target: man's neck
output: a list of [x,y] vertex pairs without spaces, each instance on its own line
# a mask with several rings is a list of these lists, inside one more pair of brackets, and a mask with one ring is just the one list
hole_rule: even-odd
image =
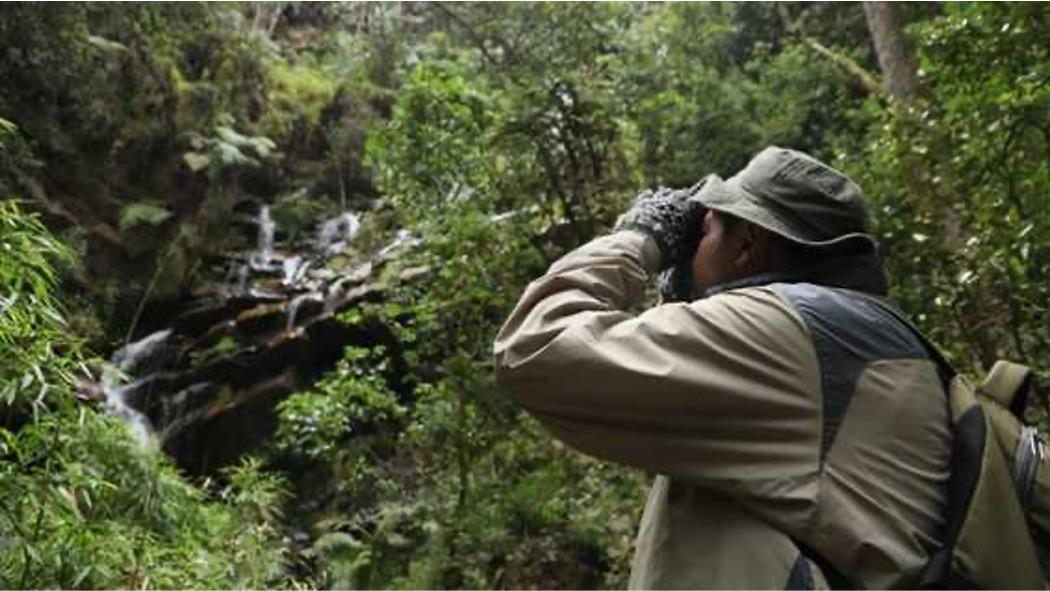
[[809,283],[857,291],[884,297],[887,293],[887,282],[881,262],[875,253],[835,256],[817,265],[785,271],[772,271],[714,285],[706,290],[701,297],[707,297],[734,289],[760,286],[775,283]]

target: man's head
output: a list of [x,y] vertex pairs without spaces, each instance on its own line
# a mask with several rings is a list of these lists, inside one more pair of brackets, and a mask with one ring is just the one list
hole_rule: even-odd
[[772,235],[769,231],[734,216],[708,209],[702,221],[702,237],[692,261],[693,291],[695,297],[715,285],[770,271],[770,247]]
[[789,272],[801,265],[841,253],[875,252],[875,241],[867,232],[868,217],[860,190],[847,176],[800,152],[774,147],[762,151],[739,173],[727,181],[711,174],[695,198],[709,209],[703,219],[702,238],[692,260],[693,294],[697,297],[713,286],[772,271]]

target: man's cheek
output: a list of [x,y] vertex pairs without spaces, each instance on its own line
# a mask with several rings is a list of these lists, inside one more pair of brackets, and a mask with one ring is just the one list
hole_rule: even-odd
[[697,255],[694,257],[692,267],[692,294],[694,298],[700,296],[706,287],[710,273],[705,264],[702,251],[698,251]]

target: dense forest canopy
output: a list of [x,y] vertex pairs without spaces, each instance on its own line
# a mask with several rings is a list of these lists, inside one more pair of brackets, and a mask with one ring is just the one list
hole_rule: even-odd
[[[728,177],[768,144],[802,149],[851,174],[869,200],[895,299],[959,368],[977,374],[1002,356],[1050,368],[1050,215],[1050,10],[1043,3],[314,3],[6,3],[0,9],[0,582],[10,588],[214,587],[624,587],[647,475],[588,459],[556,443],[496,391],[490,358],[493,335],[526,284],[563,253],[607,231],[632,197],[645,187],[689,185],[712,171]],[[168,349],[168,365],[143,373],[149,354]]]

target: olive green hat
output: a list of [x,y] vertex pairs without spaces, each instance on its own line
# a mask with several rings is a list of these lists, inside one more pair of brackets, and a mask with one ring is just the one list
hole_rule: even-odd
[[851,240],[866,240],[875,248],[875,239],[868,233],[869,218],[860,188],[848,177],[803,152],[771,146],[754,157],[742,171],[725,181],[716,175],[708,175],[701,189],[692,197],[710,209],[724,212],[749,221],[796,242],[812,246],[832,246]]

